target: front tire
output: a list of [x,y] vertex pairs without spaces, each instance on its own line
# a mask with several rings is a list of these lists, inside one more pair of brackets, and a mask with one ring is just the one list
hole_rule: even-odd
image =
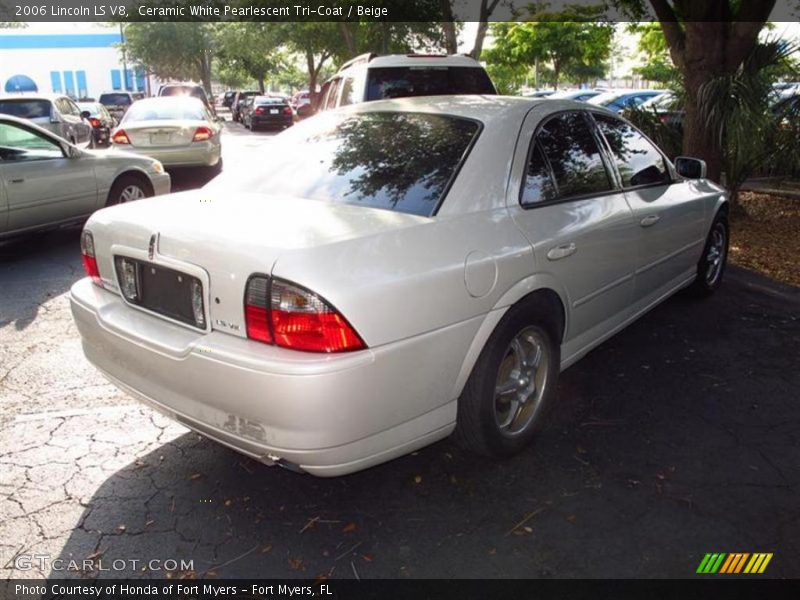
[[720,214],[715,219],[710,229],[702,255],[697,265],[697,276],[690,289],[696,296],[708,296],[715,292],[721,284],[727,263],[729,243],[729,226],[726,214]]
[[538,298],[532,297],[512,307],[491,335],[478,359],[458,401],[457,423],[454,435],[456,443],[476,454],[493,457],[510,456],[523,450],[535,437],[555,397],[560,368],[560,343],[555,337],[549,307]]
[[152,196],[153,192],[149,185],[145,184],[141,178],[133,175],[123,175],[115,181],[109,193],[106,206],[110,206],[138,200]]

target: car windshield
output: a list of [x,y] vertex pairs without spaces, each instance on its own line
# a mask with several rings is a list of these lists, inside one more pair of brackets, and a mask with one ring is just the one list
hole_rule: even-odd
[[131,98],[128,94],[118,93],[112,93],[108,94],[101,94],[99,100],[100,103],[106,106],[127,106],[132,104]]
[[434,213],[478,133],[479,125],[474,121],[451,116],[414,113],[377,112],[348,115],[327,113],[305,122],[276,137],[272,144],[252,157],[253,168],[218,177],[207,185],[207,189],[221,189],[226,194],[251,192],[305,198],[364,206],[426,216]]
[[205,108],[198,100],[183,100],[175,98],[169,99],[150,99],[140,101],[132,105],[123,118],[122,123],[128,123],[142,121],[165,120],[190,120],[195,121],[206,120]]
[[476,67],[424,67],[393,67],[368,69],[367,100],[374,100],[415,96],[462,94],[496,94],[493,84],[484,70]]
[[31,119],[43,117],[49,117],[51,113],[51,104],[49,100],[33,99],[4,99],[0,101],[0,113],[16,116],[20,118]]

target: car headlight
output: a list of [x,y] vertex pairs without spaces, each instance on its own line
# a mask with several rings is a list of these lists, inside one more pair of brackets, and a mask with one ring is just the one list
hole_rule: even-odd
[[164,168],[162,163],[158,161],[153,161],[152,166],[154,172],[159,173],[164,173]]

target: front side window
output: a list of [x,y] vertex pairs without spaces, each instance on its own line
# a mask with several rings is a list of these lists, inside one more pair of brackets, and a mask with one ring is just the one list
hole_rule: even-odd
[[57,143],[38,133],[11,123],[0,123],[0,161],[28,161],[63,158],[63,151]]
[[[539,131],[534,141],[536,146],[531,153],[523,194],[523,203],[527,204],[609,191],[612,185],[605,167],[599,147],[584,115],[577,112],[559,114],[547,121]],[[552,182],[548,185],[544,176],[544,158],[552,171]]]
[[[351,115],[325,113],[307,121],[278,136],[271,145],[252,159],[259,162],[259,168],[252,168],[250,177],[242,177],[238,170],[234,175],[217,177],[208,184],[209,188],[220,188],[227,194],[238,192],[311,199],[377,208],[431,217],[436,210],[480,129],[476,122],[452,116],[416,113],[376,112]],[[262,169],[265,162],[269,164],[269,170]]]
[[663,157],[656,147],[632,126],[621,120],[605,115],[595,114],[594,117],[600,131],[607,141],[615,160],[616,165],[621,175],[623,187],[632,187],[647,185],[667,184],[671,182],[671,177]]

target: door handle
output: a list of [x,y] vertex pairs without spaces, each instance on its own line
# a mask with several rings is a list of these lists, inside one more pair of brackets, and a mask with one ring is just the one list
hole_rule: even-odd
[[9,183],[22,183],[25,181],[24,178],[16,178],[15,179],[11,179],[10,178]]
[[557,260],[568,257],[576,252],[577,248],[576,243],[571,243],[563,245],[552,248],[548,251],[546,256],[550,260]]
[[660,216],[656,214],[652,214],[654,215],[649,215],[645,217],[639,222],[642,227],[649,227],[654,225],[660,220]]

